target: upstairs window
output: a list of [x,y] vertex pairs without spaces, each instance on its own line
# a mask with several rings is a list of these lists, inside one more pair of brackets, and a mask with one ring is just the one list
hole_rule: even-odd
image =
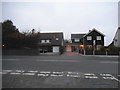
[[77,38],[74,39],[75,42],[79,42],[80,40]]
[[59,40],[59,38],[56,38],[56,40]]
[[92,36],[87,36],[87,40],[92,40]]
[[46,43],[50,43],[50,40],[46,40]]
[[41,40],[41,43],[50,43],[50,40]]
[[97,40],[101,40],[101,36],[97,36]]
[[41,43],[45,43],[45,40],[41,40]]

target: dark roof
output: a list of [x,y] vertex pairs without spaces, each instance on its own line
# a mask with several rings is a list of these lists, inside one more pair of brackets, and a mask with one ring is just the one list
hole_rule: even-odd
[[81,39],[85,34],[71,34],[71,39],[73,39],[77,38]]
[[[39,38],[42,40],[51,40],[51,44],[49,45],[61,45],[63,41],[64,37],[63,36],[63,32],[56,32],[54,33],[41,33],[39,34]],[[58,38],[58,40],[55,39]]]
[[55,33],[40,33],[39,36],[40,34],[40,39],[51,39],[59,37],[59,38],[63,38],[63,32],[59,32]]
[[84,37],[93,32],[94,31],[95,31],[104,36],[105,36],[105,35],[94,28],[92,30],[88,30],[90,31],[82,37]]

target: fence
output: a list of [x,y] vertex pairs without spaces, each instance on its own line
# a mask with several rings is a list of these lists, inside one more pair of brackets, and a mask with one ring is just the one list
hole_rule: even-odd
[[[120,51],[96,51],[95,50],[94,55],[120,55]],[[85,51],[85,55],[93,55],[93,51],[92,50],[90,51]],[[84,53],[83,49],[82,51],[79,51],[79,53],[84,54]]]

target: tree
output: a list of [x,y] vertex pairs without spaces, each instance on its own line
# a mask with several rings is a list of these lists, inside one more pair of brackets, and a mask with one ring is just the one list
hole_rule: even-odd
[[19,47],[20,45],[19,37],[20,35],[19,30],[15,27],[17,26],[14,26],[12,21],[11,20],[7,20],[3,22],[2,25],[2,44],[4,44],[4,47],[8,48],[15,47]]
[[11,20],[7,20],[3,22],[2,25],[2,32],[3,36],[6,35],[14,33],[19,33],[19,30],[15,27],[17,26],[14,26],[12,21]]

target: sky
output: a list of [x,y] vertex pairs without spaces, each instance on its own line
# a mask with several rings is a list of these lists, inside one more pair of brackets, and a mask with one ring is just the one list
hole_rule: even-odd
[[13,1],[11,2],[3,0],[2,3],[2,19],[0,19],[3,23],[3,21],[8,19],[13,21],[13,24],[18,28],[20,32],[28,32],[34,28],[36,31],[45,32],[63,32],[64,34],[64,38],[66,39],[70,39],[71,33],[87,33],[94,28],[95,28],[102,33],[105,34],[105,45],[109,45],[112,41],[117,30],[118,26],[118,2],[114,0],[110,0],[110,2],[107,1],[97,2],[95,0],[91,1],[88,2],[87,0],[80,2],[79,2],[75,0],[71,0],[68,2],[67,0],[61,1],[56,2],[55,0],[49,1],[34,1],[30,0],[29,2],[27,1],[22,2],[18,1],[18,2]]

